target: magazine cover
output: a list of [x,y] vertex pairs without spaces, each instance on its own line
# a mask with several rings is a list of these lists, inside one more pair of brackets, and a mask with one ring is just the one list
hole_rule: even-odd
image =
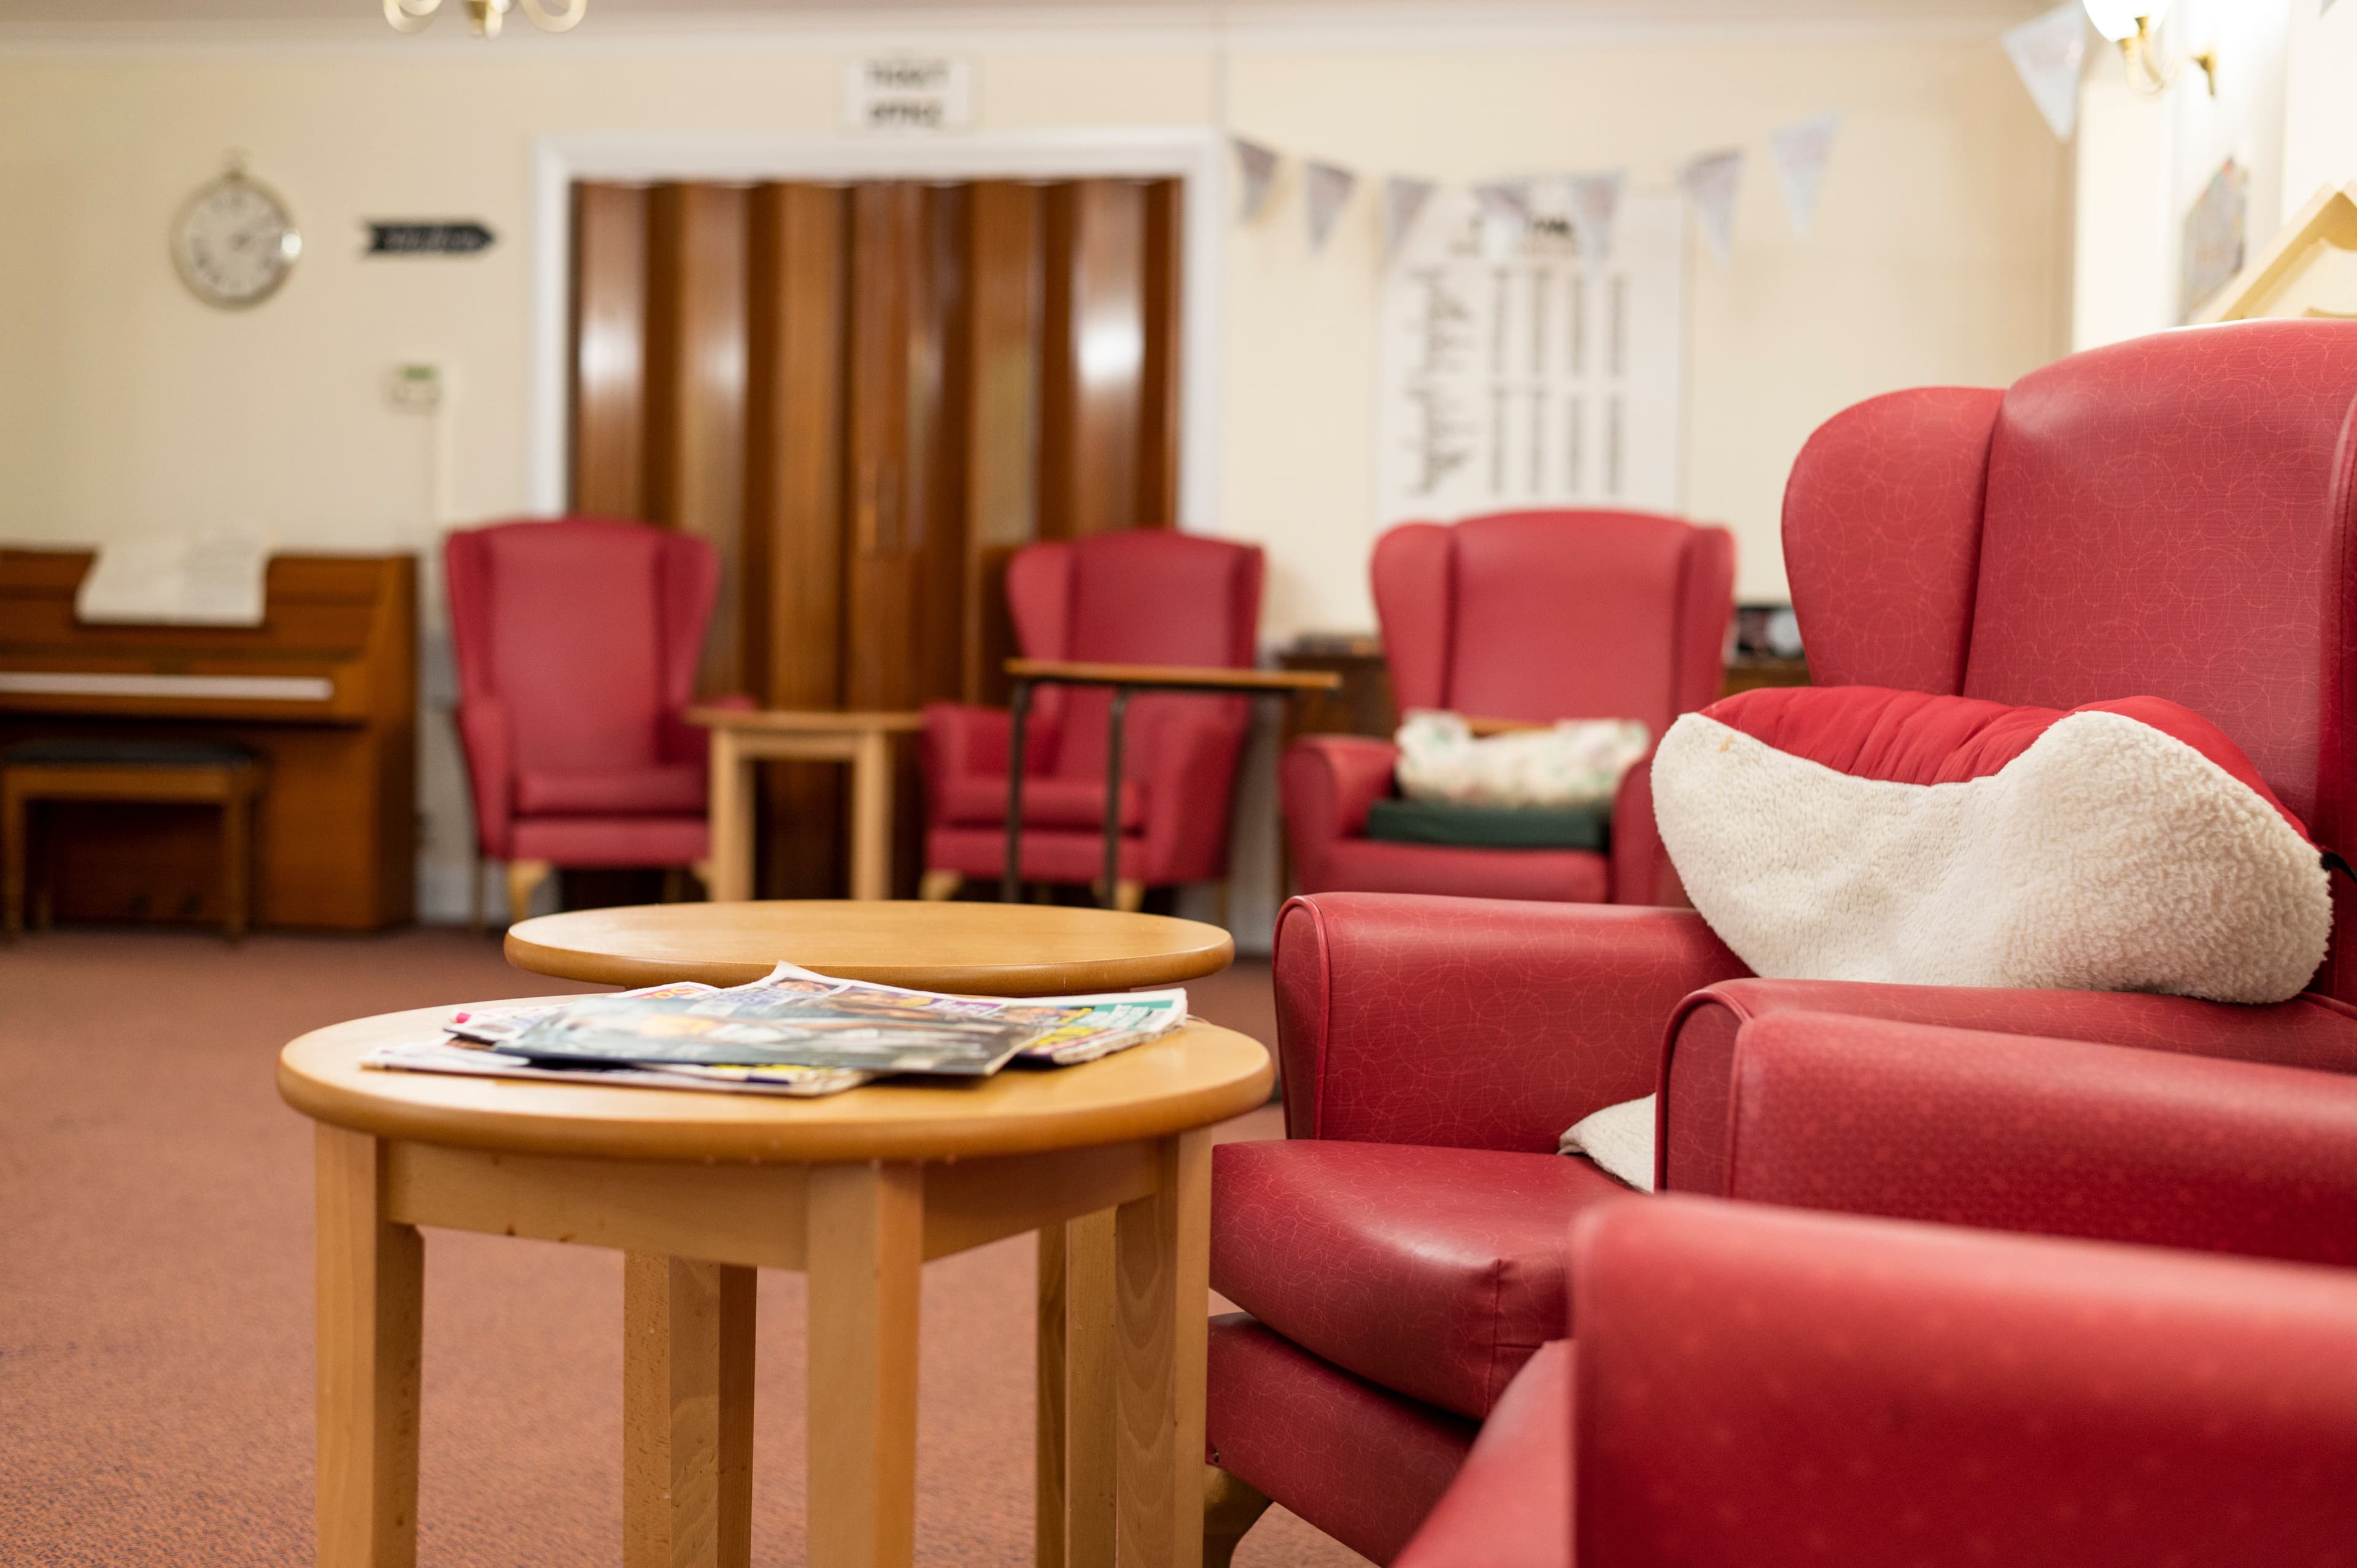
[[490,1048],[544,1063],[615,1062],[729,1067],[788,1065],[887,1072],[977,1077],[990,1075],[1044,1031],[1038,1024],[933,1004],[938,1000],[797,972],[777,973],[753,984],[683,997],[581,997],[508,1037],[490,1042]]
[[1156,1037],[1181,1026],[1189,1016],[1184,988],[1141,992],[1015,999],[963,996],[910,990],[867,982],[844,981],[781,962],[766,981],[791,980],[834,986],[836,995],[860,994],[936,1016],[996,1018],[1027,1024],[1041,1031],[1015,1059],[1021,1065],[1064,1066],[1087,1061]]
[[662,1068],[633,1065],[541,1064],[479,1046],[443,1039],[378,1047],[362,1059],[364,1068],[527,1080],[559,1081],[670,1090],[711,1090],[807,1098],[836,1094],[870,1081],[874,1075],[866,1071],[793,1066],[730,1067],[682,1064]]

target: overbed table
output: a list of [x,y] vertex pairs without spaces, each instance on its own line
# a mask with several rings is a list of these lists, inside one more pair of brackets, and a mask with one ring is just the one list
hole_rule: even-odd
[[746,900],[753,897],[755,845],[754,764],[761,760],[790,759],[842,762],[850,767],[850,897],[876,901],[889,897],[893,793],[892,737],[922,729],[922,714],[914,712],[872,711],[772,710],[698,706],[688,710],[687,719],[710,730],[709,801],[710,867],[709,897],[717,903]]
[[[1257,1041],[1203,1025],[1091,1064],[1050,1071],[1011,1070],[968,1088],[880,1084],[815,1101],[363,1070],[358,1061],[373,1045],[433,1036],[450,1009],[428,1008],[339,1025],[294,1040],[279,1060],[281,1095],[317,1123],[318,1561],[324,1568],[404,1568],[414,1560],[424,1225],[612,1247],[625,1252],[625,1562],[631,1568],[743,1568],[748,1562],[756,1267],[799,1269],[809,1275],[808,1560],[817,1568],[899,1568],[911,1562],[914,1512],[919,1276],[921,1262],[1041,1227],[1040,1557],[1071,1565],[1189,1568],[1200,1560],[1210,1127],[1265,1101],[1272,1066]],[[1102,1229],[1102,1248],[1055,1242],[1067,1225]]]

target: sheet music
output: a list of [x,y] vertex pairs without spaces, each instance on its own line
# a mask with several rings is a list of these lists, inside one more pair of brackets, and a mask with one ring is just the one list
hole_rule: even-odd
[[259,536],[237,533],[210,533],[194,536],[146,536],[102,545],[77,591],[75,618],[84,623],[258,627],[264,624],[268,546]]
[[1378,507],[1380,526],[1532,505],[1608,504],[1674,511],[1679,502],[1684,202],[1675,194],[1628,194],[1620,202],[1610,256],[1600,263],[1580,256],[1560,184],[1534,191],[1534,220],[1517,246],[1485,245],[1481,214],[1469,191],[1437,192],[1386,280],[1379,317]]

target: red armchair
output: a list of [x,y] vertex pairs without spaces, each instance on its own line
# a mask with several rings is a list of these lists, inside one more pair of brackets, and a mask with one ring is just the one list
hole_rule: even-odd
[[2266,1568],[2343,1560],[2357,1515],[2357,1278],[2335,1272],[1671,1201],[1599,1214],[1575,1228],[1570,1267],[1580,1281],[1577,1338],[1548,1345],[1509,1388],[1448,1494],[1398,1561],[1399,1568],[1878,1568],[1896,1563],[1943,1568],[2006,1562],[2128,1568],[2178,1562]]
[[[1542,722],[1585,717],[1639,719],[1657,740],[1674,718],[1719,696],[1732,601],[1734,554],[1731,534],[1662,515],[1599,510],[1498,513],[1448,525],[1412,522],[1389,531],[1376,544],[1371,573],[1395,696],[1400,709],[1448,709],[1484,718]],[[1315,735],[1296,742],[1282,762],[1281,796],[1297,881],[1301,892],[1388,891],[1588,903],[1683,903],[1655,835],[1644,763],[1627,775],[1615,805],[1610,851],[1497,849],[1386,843],[1363,836],[1370,807],[1393,792],[1396,747],[1372,737]]]
[[706,736],[681,718],[691,701],[707,620],[719,585],[717,555],[705,541],[640,524],[585,518],[503,523],[449,534],[444,549],[449,611],[460,689],[457,722],[473,795],[477,856],[471,900],[479,927],[482,858],[506,862],[511,918],[523,918],[535,888],[556,868],[692,865],[706,856]]
[[[1254,663],[1264,564],[1259,547],[1160,531],[1134,531],[1028,547],[1010,560],[1006,587],[1020,648],[1031,659],[1146,665],[1248,668]],[[1135,909],[1147,887],[1224,878],[1233,781],[1251,718],[1244,699],[1150,694],[1134,699],[1125,716],[1118,902]],[[1027,723],[1021,873],[1026,880],[1087,884],[1103,875],[1109,692],[1049,686],[1036,694]],[[1010,715],[1004,710],[936,703],[926,707],[923,751],[928,813],[923,896],[949,897],[967,876],[999,877],[1004,865]]]
[[[2344,919],[2309,995],[2267,1008],[2160,996],[1865,985],[1751,979],[1692,912],[1360,894],[1297,898],[1280,916],[1275,962],[1289,1141],[1223,1146],[1214,1157],[1213,1285],[1259,1320],[1213,1335],[1208,1432],[1219,1466],[1371,1556],[1386,1561],[1405,1542],[1517,1367],[1561,1326],[1566,1287],[1555,1232],[1577,1211],[1631,1197],[1591,1165],[1551,1154],[1561,1129],[1604,1105],[1657,1091],[1657,1184],[1707,1195],[1733,1192],[1738,1053],[1747,1026],[1791,1013],[1839,1014],[2124,1047],[2103,1074],[2173,1053],[2357,1072],[2357,950]],[[2222,726],[2323,844],[2345,846],[2357,781],[2346,694],[2357,687],[2357,490],[2344,454],[2357,449],[2357,323],[2276,321],[2167,334],[2068,358],[1999,392],[1940,389],[1880,397],[1835,418],[1803,450],[1786,494],[1786,558],[1815,677],[2059,706],[2141,692],[2184,702]],[[2077,1186],[2014,1187],[2015,1208],[1975,1208],[1961,1176],[1937,1167],[1915,1176],[1914,1215],[2072,1231]],[[2003,1074],[1991,1052],[1953,1051],[1986,1121],[2041,1093],[2036,1073]],[[2263,1225],[2227,1205],[2209,1223],[2244,1251]],[[1877,1202],[1856,1185],[1825,1190],[1827,1205]]]

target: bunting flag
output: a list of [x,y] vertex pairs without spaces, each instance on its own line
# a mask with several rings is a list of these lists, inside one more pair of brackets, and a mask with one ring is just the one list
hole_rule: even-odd
[[1569,180],[1569,216],[1577,238],[1581,256],[1587,260],[1599,262],[1610,256],[1614,224],[1626,176],[1623,169],[1607,173],[1577,176]]
[[1280,160],[1280,156],[1275,149],[1239,137],[1231,137],[1232,143],[1241,171],[1240,220],[1249,223],[1258,217],[1265,204]]
[[1677,184],[1696,210],[1706,242],[1721,265],[1730,262],[1734,211],[1739,189],[1744,156],[1740,149],[1728,149],[1695,157],[1678,170]]
[[1843,116],[1836,110],[1774,131],[1770,140],[1771,153],[1789,216],[1796,233],[1805,237],[1812,227],[1834,141]]
[[2059,139],[2068,141],[2074,134],[2078,105],[2078,91],[2086,57],[2087,19],[2082,0],[2068,1],[2003,33],[2002,44],[2038,109]]
[[1313,252],[1321,252],[1339,216],[1355,188],[1358,177],[1349,169],[1318,161],[1305,164],[1305,187],[1309,238]]
[[1484,252],[1492,256],[1507,255],[1521,244],[1531,218],[1530,188],[1526,181],[1497,181],[1475,185],[1472,188],[1481,221],[1481,243]]
[[1437,188],[1435,181],[1393,175],[1386,179],[1381,200],[1383,254],[1386,264],[1395,257]]

